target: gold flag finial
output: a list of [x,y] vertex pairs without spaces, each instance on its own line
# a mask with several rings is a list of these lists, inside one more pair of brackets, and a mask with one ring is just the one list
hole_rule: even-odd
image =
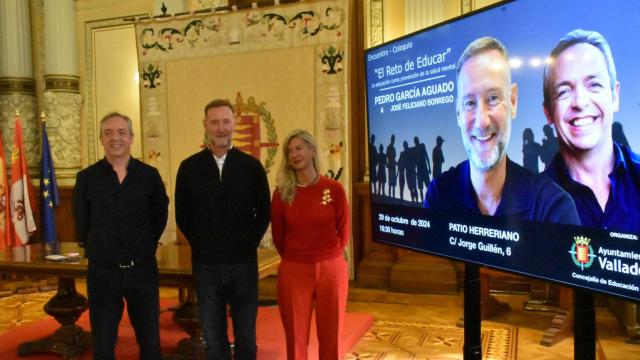
[[17,108],[15,111],[15,115],[16,117],[20,117],[20,112]]
[[46,116],[44,110],[42,113],[41,111],[40,119],[41,117],[41,122],[44,122],[42,123],[46,122]]

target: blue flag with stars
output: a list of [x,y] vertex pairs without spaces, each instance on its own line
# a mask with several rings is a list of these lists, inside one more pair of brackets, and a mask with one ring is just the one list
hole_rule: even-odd
[[57,235],[55,217],[55,209],[59,204],[59,198],[54,166],[51,154],[45,122],[43,120],[42,124],[41,169],[40,184],[41,202],[40,200],[41,208],[40,214],[41,220],[41,236],[44,242],[52,244],[57,242]]

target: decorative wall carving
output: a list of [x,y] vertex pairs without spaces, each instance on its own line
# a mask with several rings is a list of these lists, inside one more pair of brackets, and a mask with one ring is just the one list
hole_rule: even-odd
[[80,116],[82,104],[82,95],[75,93],[45,91],[43,109],[46,114],[47,128],[53,160],[56,168],[81,168],[81,137]]
[[163,83],[160,78],[162,74],[158,67],[153,64],[149,64],[147,67],[142,69],[143,86],[146,88],[155,88]]
[[[289,46],[301,45],[300,41],[315,37],[326,32],[332,32],[324,36],[331,38],[335,36],[344,38],[346,15],[345,7],[337,6],[315,6],[305,4],[306,10],[291,12],[293,8],[253,11],[203,16],[168,22],[141,23],[137,26],[140,53],[142,58],[153,59],[165,59],[189,57],[211,54],[211,49],[222,50],[226,53],[237,52],[230,49],[220,49],[220,46],[250,43],[257,49],[269,48],[263,45],[271,41],[282,42]],[[335,0],[323,3],[343,3]],[[282,43],[270,47],[282,47]]]
[[323,50],[319,57],[323,65],[322,71],[328,75],[335,74],[343,70],[342,62],[344,53],[342,50],[337,49],[331,44],[327,49]]
[[5,155],[10,154],[13,143],[15,124],[15,113],[17,110],[20,114],[23,130],[23,141],[26,154],[30,154],[27,158],[27,163],[30,168],[36,168],[39,164],[40,159],[39,142],[38,119],[36,115],[36,98],[32,95],[14,93],[12,94],[0,94],[0,126],[2,129],[2,133]]

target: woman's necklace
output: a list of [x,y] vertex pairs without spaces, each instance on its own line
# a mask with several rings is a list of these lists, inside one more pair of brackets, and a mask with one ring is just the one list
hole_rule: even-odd
[[311,182],[307,184],[303,184],[297,183],[295,184],[299,187],[307,187],[312,185],[318,182],[319,178],[319,175],[316,171],[316,175],[315,177]]

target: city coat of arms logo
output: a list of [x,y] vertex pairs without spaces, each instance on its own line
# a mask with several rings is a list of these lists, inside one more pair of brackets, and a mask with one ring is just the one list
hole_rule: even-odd
[[586,237],[582,236],[575,236],[574,241],[569,252],[573,261],[575,265],[581,268],[581,270],[588,269],[592,265],[594,261],[597,256],[594,254],[594,250],[590,244],[590,239]]

